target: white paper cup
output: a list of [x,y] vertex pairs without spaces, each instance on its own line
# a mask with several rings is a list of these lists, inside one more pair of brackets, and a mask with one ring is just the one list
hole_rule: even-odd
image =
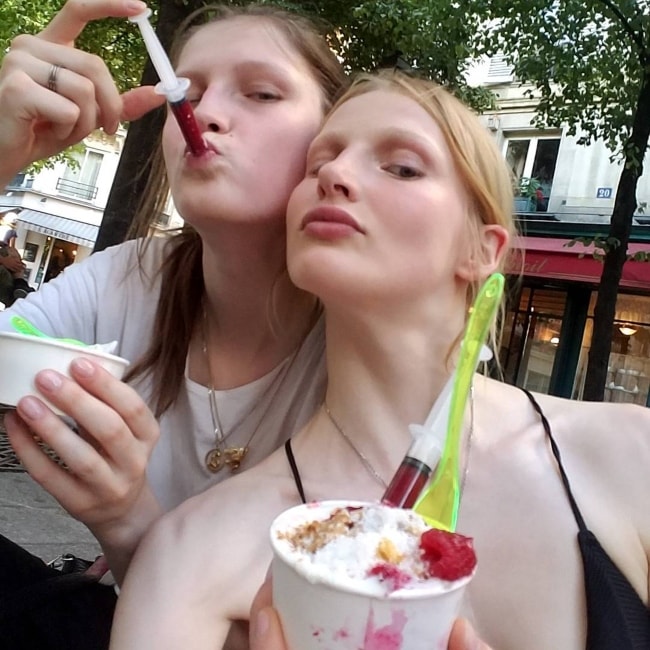
[[471,579],[471,575],[453,582],[430,580],[411,588],[398,590],[386,596],[375,596],[357,591],[349,584],[337,584],[335,576],[315,579],[296,559],[288,541],[279,538],[279,534],[287,532],[304,523],[328,518],[333,510],[340,507],[369,505],[351,501],[326,501],[294,507],[279,515],[271,525],[271,538],[274,554],[272,566],[273,580],[273,600],[280,616],[289,650],[446,650],[452,625],[458,615],[465,587]]
[[45,399],[35,387],[34,382],[35,376],[40,370],[53,369],[69,377],[69,367],[72,360],[79,357],[86,357],[93,360],[119,379],[123,376],[129,363],[126,359],[94,349],[61,342],[54,339],[40,338],[12,332],[0,332],[0,404],[15,406],[20,399],[27,395],[36,395],[58,414],[62,415],[61,411]]

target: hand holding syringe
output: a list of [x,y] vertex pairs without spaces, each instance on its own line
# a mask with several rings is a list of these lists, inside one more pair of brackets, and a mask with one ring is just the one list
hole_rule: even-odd
[[190,84],[189,79],[176,77],[171,64],[164,50],[149,21],[152,10],[148,9],[143,13],[128,19],[132,22],[136,22],[141,31],[148,53],[161,81],[156,87],[156,92],[165,96],[177,121],[191,152],[195,156],[199,156],[207,152],[208,148],[202,136],[190,104],[186,97],[186,92]]

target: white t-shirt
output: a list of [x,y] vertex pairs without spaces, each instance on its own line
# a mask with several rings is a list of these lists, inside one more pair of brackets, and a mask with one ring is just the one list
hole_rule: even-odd
[[[136,241],[131,241],[95,254],[82,262],[70,266],[59,276],[0,314],[0,330],[12,331],[9,321],[11,314],[18,313],[46,333],[56,337],[71,337],[93,344],[118,340],[117,354],[134,363],[146,350],[150,341],[160,288],[160,265],[163,260],[165,239],[155,238],[150,242],[142,262],[142,270],[138,267]],[[326,383],[324,352],[324,324],[322,316],[298,350],[267,375],[249,384],[215,394],[224,431],[228,434],[227,446],[245,446],[250,439],[250,450],[242,469],[250,467],[264,458],[304,425],[323,400]],[[231,472],[227,467],[212,475],[205,466],[204,458],[215,442],[207,388],[192,381],[186,376],[175,404],[160,419],[161,436],[148,465],[149,481],[162,507],[167,510],[229,476]],[[151,392],[151,381],[146,377],[134,383],[134,387],[148,404]],[[231,429],[245,415],[241,425]]]

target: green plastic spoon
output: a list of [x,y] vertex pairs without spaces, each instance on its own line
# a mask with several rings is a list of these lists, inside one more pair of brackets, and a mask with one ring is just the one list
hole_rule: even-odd
[[496,272],[489,277],[480,290],[473,305],[461,346],[454,385],[452,392],[446,439],[441,459],[435,474],[412,508],[432,526],[455,532],[460,502],[460,442],[464,414],[473,376],[477,368],[480,352],[494,319],[503,294],[504,284],[504,276]]
[[18,333],[51,340],[55,340],[60,342],[79,346],[88,347],[87,344],[75,339],[67,338],[58,338],[47,335],[25,319],[17,315],[13,315],[10,320],[11,325]]

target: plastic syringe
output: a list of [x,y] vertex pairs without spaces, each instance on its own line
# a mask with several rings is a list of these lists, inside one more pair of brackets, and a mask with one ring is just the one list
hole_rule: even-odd
[[[382,503],[398,508],[412,508],[426,486],[431,476],[436,469],[441,458],[447,435],[452,394],[456,378],[456,371],[454,371],[442,389],[423,425],[411,424],[409,428],[414,440],[401,463],[382,498]],[[487,361],[492,358],[492,351],[484,344],[479,353],[479,361]]]
[[427,484],[441,457],[446,435],[450,408],[451,395],[456,373],[452,373],[435,402],[424,425],[411,424],[409,428],[414,440],[389,485],[382,498],[382,503],[399,508],[411,508],[415,503]]
[[191,105],[186,96],[190,83],[189,79],[176,76],[170,61],[149,21],[152,11],[148,9],[141,14],[129,18],[130,21],[136,23],[140,29],[150,58],[160,79],[160,83],[156,85],[155,90],[160,94],[165,96],[176,119],[186,142],[193,156],[199,156],[207,152],[208,148],[202,136]]

